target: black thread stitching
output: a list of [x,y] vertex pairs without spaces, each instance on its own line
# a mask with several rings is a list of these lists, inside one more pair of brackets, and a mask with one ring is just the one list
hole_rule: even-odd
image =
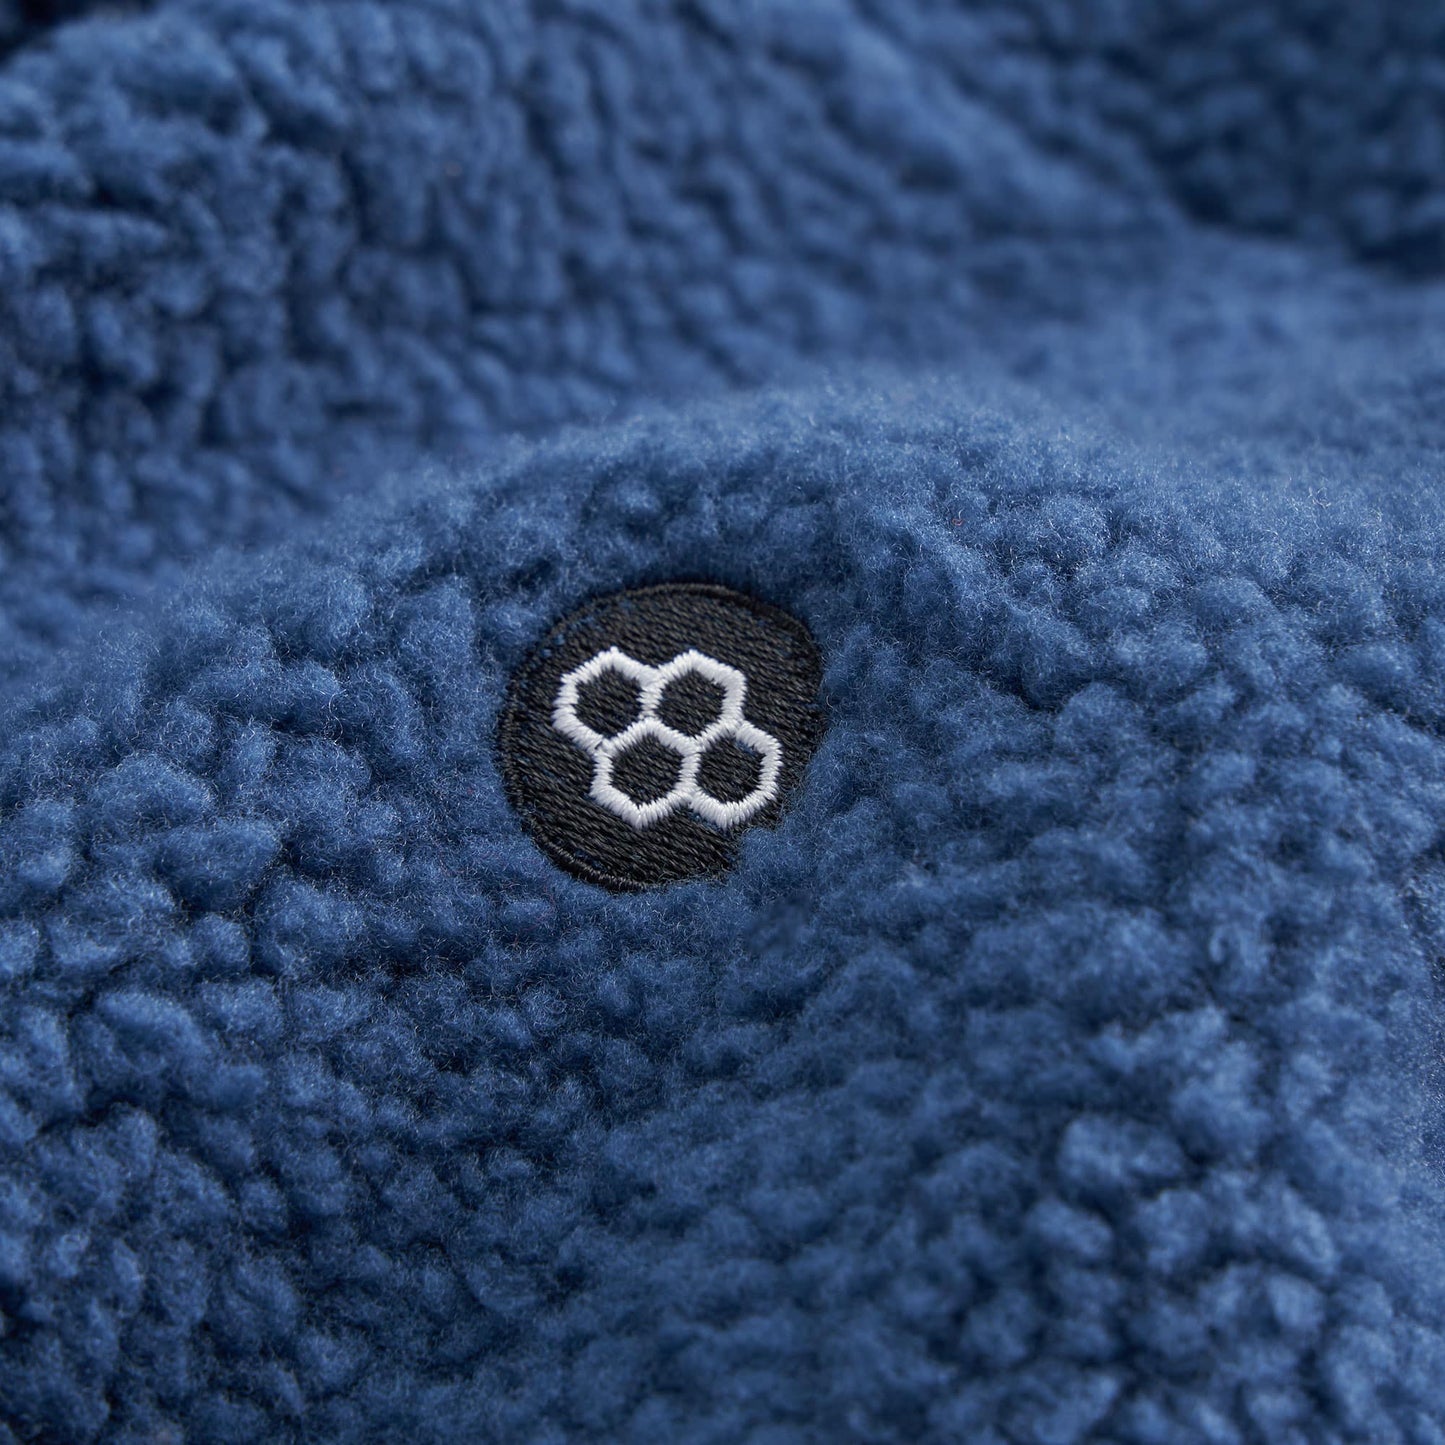
[[[738,838],[751,826],[775,826],[821,737],[824,719],[817,697],[822,671],[821,656],[807,628],[789,613],[724,585],[710,582],[673,582],[640,587],[594,600],[557,622],[514,672],[496,727],[499,769],[509,801],[534,841],[553,862],[577,878],[616,891],[635,891],[692,878],[717,878],[736,861]],[[551,705],[560,676],[613,644],[640,660],[658,666],[692,646],[744,671],[749,680],[744,716],[777,737],[784,751],[777,796],[748,821],[722,832],[685,810],[640,831],[598,806],[588,795],[593,761],[552,726]]]

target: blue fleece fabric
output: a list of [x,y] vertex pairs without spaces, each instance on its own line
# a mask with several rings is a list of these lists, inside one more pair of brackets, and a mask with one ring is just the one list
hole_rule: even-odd
[[[164,0],[142,7],[0,5],[0,1434],[0,1442],[969,1442],[973,1445],[1441,1445],[1445,1440],[1445,359],[1445,17],[1427,3],[1018,0]],[[599,593],[682,577],[714,578],[803,617],[823,649],[829,730],[781,826],[749,833],[729,878],[619,897],[563,874],[530,844],[503,797],[492,736],[508,675],[555,619]]]

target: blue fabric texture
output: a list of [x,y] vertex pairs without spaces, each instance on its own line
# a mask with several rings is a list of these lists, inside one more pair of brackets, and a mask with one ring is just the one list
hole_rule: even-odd
[[[0,1152],[0,1441],[972,1442],[976,1445],[1438,1445],[1445,1440],[1445,450],[1439,341],[1445,321],[1445,19],[1429,4],[851,0],[161,0],[148,7],[0,6]],[[729,877],[617,896],[562,873],[531,844],[505,800],[492,738],[510,673],[557,619],[596,596],[677,577],[714,579],[803,618],[822,649],[828,730],[780,826],[748,833]]]

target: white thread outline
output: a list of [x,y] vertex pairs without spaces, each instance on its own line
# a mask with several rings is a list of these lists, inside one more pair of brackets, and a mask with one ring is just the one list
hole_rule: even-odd
[[[777,796],[783,749],[778,739],[745,718],[746,674],[696,649],[689,649],[660,666],[648,666],[612,645],[561,677],[552,710],[553,726],[592,758],[594,767],[589,796],[602,807],[641,831],[685,806],[722,830],[746,822]],[[614,785],[613,774],[616,759],[631,747],[649,737],[681,757],[677,781],[665,796],[640,804]],[[576,714],[581,688],[611,670],[635,682],[639,689],[638,718],[611,737],[586,726]],[[759,782],[743,799],[724,801],[707,792],[696,780],[702,756],[711,744],[728,737],[760,758]],[[723,700],[717,719],[697,735],[688,735],[666,725],[656,713],[668,685],[690,673],[698,674],[722,688]]]

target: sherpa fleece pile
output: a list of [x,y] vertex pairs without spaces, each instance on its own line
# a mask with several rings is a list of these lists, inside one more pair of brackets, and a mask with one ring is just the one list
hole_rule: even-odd
[[[1346,0],[162,0],[148,7],[0,5],[0,1325],[0,1442],[968,1442],[972,1445],[1438,1445],[1445,1437],[1445,126],[1445,17],[1437,5]],[[779,826],[747,832],[730,875],[624,896],[572,878],[537,850],[505,800],[493,739],[509,676],[560,616],[616,590],[680,578],[735,587],[803,620],[822,652],[827,731]]]

